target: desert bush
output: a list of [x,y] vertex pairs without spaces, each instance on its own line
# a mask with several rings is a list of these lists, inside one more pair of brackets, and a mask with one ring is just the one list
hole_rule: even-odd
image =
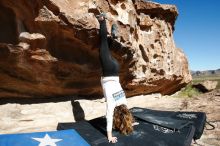
[[181,90],[177,95],[177,97],[187,97],[192,98],[190,97],[196,96],[202,93],[200,92],[199,91],[199,90],[193,87],[191,83],[189,84],[184,88],[182,89]]

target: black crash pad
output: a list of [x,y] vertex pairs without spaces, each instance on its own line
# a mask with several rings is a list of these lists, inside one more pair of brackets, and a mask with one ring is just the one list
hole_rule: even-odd
[[139,125],[134,126],[134,130],[133,133],[127,136],[123,135],[116,131],[113,131],[113,135],[117,137],[118,137],[118,142],[114,144],[110,143],[108,143],[106,136],[106,121],[105,117],[101,117],[88,121],[81,121],[74,123],[59,123],[57,128],[58,130],[71,129],[75,129],[87,142],[93,146],[190,146],[194,133],[195,129],[193,125],[191,124],[181,128],[180,130],[176,131],[153,124],[146,122],[142,120],[136,119],[137,122],[139,122]]
[[203,132],[206,122],[206,114],[203,112],[198,112],[180,111],[164,111],[147,109],[145,108],[135,107],[131,109],[130,110],[135,117],[142,119],[155,124],[162,125],[165,127],[170,128],[180,129],[186,125],[188,124],[192,124],[195,128],[195,133],[193,138],[195,139],[195,140],[200,138]]

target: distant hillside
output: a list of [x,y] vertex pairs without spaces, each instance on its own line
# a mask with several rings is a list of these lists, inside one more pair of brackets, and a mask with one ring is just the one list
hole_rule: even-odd
[[191,71],[191,75],[194,76],[203,76],[216,75],[220,75],[220,69],[216,69],[218,70],[213,70],[199,71]]

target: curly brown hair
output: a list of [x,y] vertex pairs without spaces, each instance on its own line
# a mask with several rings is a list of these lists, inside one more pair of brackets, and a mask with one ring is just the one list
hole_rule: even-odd
[[117,130],[122,133],[122,134],[127,135],[133,132],[133,128],[132,124],[134,121],[134,119],[131,113],[128,109],[126,105],[122,104],[123,105],[116,106],[114,110],[113,121],[113,128]]

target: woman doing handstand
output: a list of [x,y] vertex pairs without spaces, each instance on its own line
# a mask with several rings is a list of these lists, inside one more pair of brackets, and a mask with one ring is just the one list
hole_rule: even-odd
[[[113,128],[119,131],[123,134],[127,135],[131,133],[133,130],[132,124],[134,121],[133,122],[133,117],[129,110],[128,111],[126,97],[124,92],[119,81],[119,65],[117,61],[112,57],[110,52],[109,47],[107,35],[107,31],[106,24],[105,15],[101,14],[102,15],[97,16],[97,18],[100,24],[100,31],[99,33],[101,42],[99,52],[100,62],[101,60],[102,72],[103,74],[101,78],[101,82],[103,90],[103,92],[107,102],[106,113],[107,129],[107,133],[108,141],[114,143],[118,142],[117,141],[117,137],[112,136],[112,128]],[[115,33],[116,27],[114,26],[112,30],[112,36],[113,36],[117,35]]]

